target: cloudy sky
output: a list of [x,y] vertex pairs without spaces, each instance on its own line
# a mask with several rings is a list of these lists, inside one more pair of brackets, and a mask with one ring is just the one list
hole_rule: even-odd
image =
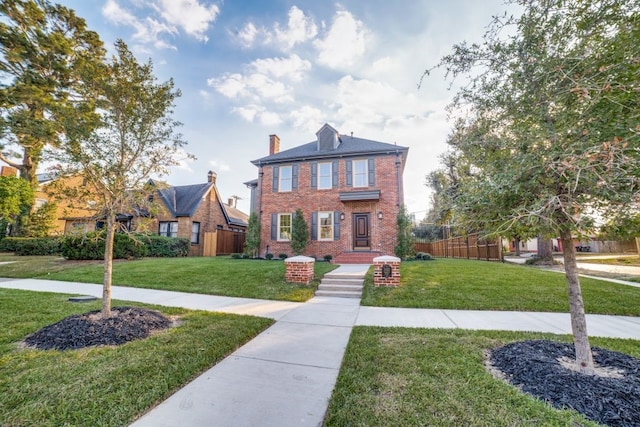
[[219,189],[223,200],[234,195],[241,196],[238,206],[248,212],[249,190],[241,183],[257,177],[257,170],[249,161],[268,155],[268,134],[278,134],[282,150],[315,140],[315,131],[328,122],[342,133],[410,147],[404,178],[408,210],[421,219],[428,208],[428,194],[424,176],[438,166],[438,155],[444,151],[449,127],[444,109],[452,95],[441,73],[430,76],[418,91],[417,85],[424,70],[433,65],[457,42],[479,40],[492,16],[505,10],[501,0],[396,0],[392,2],[379,0],[308,1],[304,0],[57,0],[76,11],[111,49],[116,39],[122,38],[141,61],[152,60],[159,80],[173,79],[183,95],[178,99],[175,118],[183,122],[182,132],[188,142],[187,150],[198,159],[175,169],[167,181],[175,185],[203,183],[209,170],[217,171]]

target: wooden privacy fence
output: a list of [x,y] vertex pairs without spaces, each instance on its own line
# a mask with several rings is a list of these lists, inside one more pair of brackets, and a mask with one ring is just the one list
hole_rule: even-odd
[[431,242],[422,243],[418,242],[413,243],[415,252],[425,252],[437,257],[444,257],[474,259],[492,261],[502,261],[502,245],[500,239],[490,240],[485,240],[479,239],[479,234],[471,234],[467,236],[452,237],[447,239]]
[[229,255],[235,253],[242,253],[244,250],[245,237],[246,237],[245,233],[227,230],[217,230],[216,255]]

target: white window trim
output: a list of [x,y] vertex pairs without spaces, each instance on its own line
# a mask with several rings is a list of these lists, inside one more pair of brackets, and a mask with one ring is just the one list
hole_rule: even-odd
[[292,239],[281,238],[281,219],[284,215],[289,217],[289,234],[291,237],[292,229],[292,214],[290,213],[278,213],[277,216],[277,241],[286,242],[288,242]]
[[[332,188],[332,172],[333,174],[332,166],[332,162],[320,162],[319,164],[318,162],[317,184],[317,188],[321,190],[330,189]],[[328,185],[326,186],[322,186],[321,183],[322,174],[321,173],[322,165],[328,165],[329,169],[328,178]]]
[[[279,170],[278,185],[278,192],[291,192],[293,188],[293,169],[292,165],[287,165],[289,166],[280,166]],[[286,169],[290,170],[289,171],[289,177],[287,180],[289,183],[289,188],[287,189],[283,189],[283,170],[285,170]]]
[[[334,216],[333,218],[334,213],[329,211],[318,211],[318,227],[317,232],[318,234],[317,239],[320,241],[334,241]],[[331,228],[329,238],[322,238],[322,227],[323,229],[322,220],[322,214],[327,214],[331,222]]]
[[[369,186],[368,177],[368,160],[366,159],[355,159],[357,160],[353,160],[352,173],[352,177],[353,187],[360,188],[368,187]],[[356,163],[358,163],[360,162],[364,163],[364,185],[357,185],[356,174]]]

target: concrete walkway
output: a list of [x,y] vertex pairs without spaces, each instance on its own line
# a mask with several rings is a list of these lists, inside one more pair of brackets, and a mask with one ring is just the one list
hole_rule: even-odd
[[[249,426],[321,426],[352,329],[354,325],[492,330],[531,331],[571,334],[569,313],[516,312],[360,307],[358,299],[315,297],[305,303],[298,303],[212,296],[166,291],[114,286],[111,293],[114,299],[229,313],[255,315],[275,319],[276,323],[137,420],[132,426],[199,426],[222,425]],[[586,315],[590,336],[640,339],[640,318],[624,316]],[[28,279],[0,279],[0,288],[101,296],[102,285]],[[357,276],[365,274],[369,265],[357,266],[341,266],[338,270]]]

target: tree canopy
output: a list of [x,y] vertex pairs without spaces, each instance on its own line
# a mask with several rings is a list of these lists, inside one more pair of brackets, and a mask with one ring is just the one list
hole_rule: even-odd
[[80,138],[91,132],[96,123],[95,98],[86,95],[88,87],[100,76],[104,57],[104,49],[97,33],[87,29],[85,21],[77,16],[72,10],[45,0],[5,0],[0,3],[0,106],[0,160],[19,169],[21,177],[31,183],[33,188],[37,187],[36,172],[46,146],[56,146],[65,140]]
[[640,0],[513,0],[511,4],[520,8],[521,16],[496,16],[480,44],[459,43],[439,64],[451,79],[466,78],[449,109],[457,119],[449,144],[453,156],[461,160],[470,173],[457,189],[454,208],[458,221],[488,233],[516,235],[523,232],[562,239],[577,357],[585,371],[593,368],[575,259],[572,237],[594,233],[597,216],[611,220],[632,216],[640,198],[640,6]]
[[32,189],[27,182],[16,177],[0,176],[0,219],[7,223],[13,223],[18,216],[25,213],[33,202],[34,196]]

